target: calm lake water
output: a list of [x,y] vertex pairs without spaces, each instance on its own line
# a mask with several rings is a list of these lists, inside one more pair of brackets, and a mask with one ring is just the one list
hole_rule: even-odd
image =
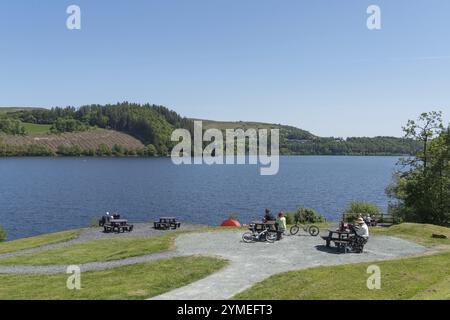
[[388,203],[384,190],[391,180],[398,157],[366,157],[298,156],[300,157],[281,157],[279,174],[272,176],[261,176],[256,165],[209,166],[205,165],[175,166],[170,159],[110,158],[14,158],[0,159],[0,223],[7,231],[9,240],[51,232],[89,226],[91,221],[107,211],[117,211],[133,222],[145,222],[167,215],[179,217],[182,221],[215,225],[219,224],[232,212],[236,213],[240,221],[244,223],[262,217],[265,207],[270,208],[273,212],[293,210],[301,205],[313,208],[331,220],[338,220],[345,206],[352,200],[362,200],[376,203],[385,210]]

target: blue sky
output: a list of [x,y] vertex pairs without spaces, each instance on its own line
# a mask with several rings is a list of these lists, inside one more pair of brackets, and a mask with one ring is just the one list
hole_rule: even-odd
[[[450,0],[371,0],[304,0],[161,0],[157,1],[55,0],[1,0],[0,7],[0,106],[77,106],[94,103],[113,103],[119,101],[148,102],[165,105],[185,116],[221,120],[252,120],[288,124],[300,127],[322,136],[350,136],[401,135],[401,126],[410,118],[414,118],[423,111],[443,110],[448,121],[450,113]],[[366,9],[371,4],[380,5],[382,14],[382,31],[369,31],[366,26]],[[66,28],[66,8],[72,4],[80,5],[82,14],[82,30],[70,31]]]

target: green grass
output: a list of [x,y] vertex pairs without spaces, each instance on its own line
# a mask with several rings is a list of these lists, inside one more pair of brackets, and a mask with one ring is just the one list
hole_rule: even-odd
[[419,244],[429,247],[439,245],[450,245],[450,239],[442,239],[432,238],[432,234],[441,234],[445,235],[450,238],[450,228],[438,226],[427,224],[403,223],[404,224],[394,225],[390,227],[376,227],[370,229],[370,235],[383,235],[394,236],[418,243]]
[[[330,267],[321,267],[284,273],[273,276],[236,296],[235,299],[280,299],[287,300],[358,299],[374,299],[378,300],[385,299],[450,299],[450,283],[449,279],[450,271],[450,252],[444,252],[439,254],[371,263],[350,264]],[[367,268],[370,264],[375,264],[381,268],[381,290],[369,290],[366,285],[367,277],[368,279]]]
[[203,278],[227,265],[227,261],[222,259],[207,257],[196,256],[194,257],[180,257],[157,261],[149,263],[132,265],[108,270],[85,272],[81,273],[81,290],[70,290],[66,289],[67,274],[41,275],[22,274],[18,275],[0,275],[0,299],[22,300],[27,299],[39,300],[44,299],[58,300],[63,299],[102,299],[106,300],[119,299],[145,299],[159,295]]
[[[372,235],[383,235],[394,236],[418,243],[428,247],[441,248],[441,252],[430,255],[369,263],[351,264],[336,266],[314,268],[283,273],[275,275],[245,291],[237,295],[235,299],[285,299],[292,300],[301,299],[305,300],[314,299],[450,299],[450,262],[449,239],[432,239],[432,234],[443,234],[450,237],[450,228],[424,224],[404,223],[386,228],[378,227],[369,229]],[[376,264],[381,268],[382,286],[381,290],[368,290],[366,284],[368,276],[366,272],[367,267],[372,264]]]
[[51,125],[43,124],[23,123],[21,124],[26,128],[26,133],[31,135],[38,134],[45,134],[50,133],[50,131]]
[[80,234],[80,230],[69,230],[71,231],[66,231],[48,234],[43,235],[34,237],[26,238],[21,239],[7,242],[0,243],[0,254],[12,252],[20,250],[31,249],[31,248],[63,242],[71,240],[75,238]]
[[96,240],[65,247],[49,250],[0,259],[0,265],[54,265],[81,264],[98,261],[105,261],[118,260],[136,256],[150,254],[169,250],[173,243],[176,233],[169,233],[162,236],[143,238],[130,238],[114,239]]
[[[241,228],[208,227],[190,230],[172,232],[159,236],[143,238],[130,238],[112,239],[96,240],[50,250],[26,254],[12,257],[0,258],[0,265],[53,265],[80,264],[99,261],[107,261],[118,260],[136,256],[151,254],[169,250],[173,248],[175,238],[180,234],[187,233],[217,231],[221,231],[225,232],[229,231],[244,230]],[[8,252],[15,251],[15,246],[12,246]],[[72,231],[78,234],[78,231]],[[19,242],[23,240],[15,240]]]

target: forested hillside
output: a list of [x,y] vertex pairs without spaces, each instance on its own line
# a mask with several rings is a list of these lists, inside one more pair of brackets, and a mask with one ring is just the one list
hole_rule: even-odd
[[[171,134],[175,128],[184,128],[192,131],[194,120],[186,118],[163,106],[148,104],[141,105],[133,103],[124,102],[115,104],[83,106],[77,109],[72,107],[47,109],[13,108],[0,109],[0,134],[3,134],[3,149],[7,150],[8,141],[16,141],[15,146],[19,145],[18,141],[33,141],[38,145],[43,145],[42,139],[12,139],[13,136],[31,137],[45,135],[60,135],[66,133],[78,134],[84,132],[91,133],[77,139],[73,135],[71,141],[63,143],[60,151],[67,147],[78,147],[71,155],[81,150],[81,154],[93,154],[92,150],[88,150],[77,141],[86,141],[87,137],[98,140],[98,128],[120,132],[127,134],[140,141],[145,148],[145,154],[154,155],[167,155],[175,143],[170,141]],[[221,130],[230,129],[280,129],[280,153],[288,155],[406,155],[415,154],[422,146],[413,140],[390,137],[360,138],[356,137],[347,139],[318,137],[307,131],[295,127],[278,124],[251,122],[227,122],[203,120],[203,129],[216,128]],[[137,150],[130,151],[131,146],[123,145],[123,141],[110,139],[106,144],[110,149],[115,145],[116,149],[127,149],[131,154],[135,154]],[[98,150],[98,142],[93,153],[108,154],[105,150]],[[21,151],[19,155],[26,154],[26,151]],[[14,155],[14,150],[6,152]],[[55,144],[59,139],[53,139]],[[63,151],[57,154],[65,154]]]

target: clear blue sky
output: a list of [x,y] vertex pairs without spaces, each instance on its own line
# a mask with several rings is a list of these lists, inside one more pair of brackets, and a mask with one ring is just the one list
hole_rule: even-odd
[[[119,101],[148,102],[165,105],[185,116],[221,120],[250,120],[290,124],[306,129],[323,136],[350,136],[401,135],[401,125],[421,112],[439,109],[445,112],[448,121],[450,113],[450,0],[347,0],[343,1],[321,0],[175,0],[144,1],[84,0],[1,0],[0,5],[0,106],[77,106],[94,103],[113,103]],[[80,5],[82,12],[82,31],[66,30],[66,7],[71,4]],[[369,31],[366,27],[366,10],[369,4],[378,4],[382,11],[382,31]]]

